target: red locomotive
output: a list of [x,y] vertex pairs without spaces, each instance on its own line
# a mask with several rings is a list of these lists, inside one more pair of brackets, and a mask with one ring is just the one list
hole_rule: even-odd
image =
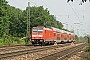
[[75,41],[75,37],[73,33],[67,32],[63,30],[61,30],[57,28],[51,27],[37,26],[38,27],[34,27],[32,28],[31,41],[33,45],[35,44],[39,44],[43,45],[48,44],[53,44],[54,42],[59,43],[67,42],[71,42]]

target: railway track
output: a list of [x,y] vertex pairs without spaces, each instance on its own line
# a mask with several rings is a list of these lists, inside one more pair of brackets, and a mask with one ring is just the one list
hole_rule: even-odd
[[43,51],[53,49],[62,47],[70,45],[71,44],[64,44],[55,46],[53,45],[49,46],[45,46],[37,48],[36,46],[36,48],[28,49],[20,51],[13,52],[2,54],[0,54],[0,59],[9,57],[22,55],[32,53]]
[[46,56],[36,59],[37,60],[67,60],[67,58],[72,56],[72,55],[77,53],[78,52],[82,50],[82,48],[83,48],[87,45],[85,43],[74,47],[73,47],[63,50],[59,52],[53,53],[55,54],[50,54]]
[[24,45],[17,45],[15,46],[6,46],[0,47],[0,54],[11,53],[9,52],[17,51],[21,50],[21,51],[29,48],[33,48],[35,46],[29,45],[30,46]]
[[17,47],[26,46],[34,46],[32,45],[14,45],[10,46],[0,46],[0,49],[7,48]]

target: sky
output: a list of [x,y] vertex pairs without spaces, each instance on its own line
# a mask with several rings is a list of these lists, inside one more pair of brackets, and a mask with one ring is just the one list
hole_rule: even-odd
[[17,8],[21,8],[19,9],[25,10],[28,5],[28,2],[30,2],[30,6],[38,6],[36,7],[41,6],[42,6],[46,9],[47,7],[50,12],[50,14],[55,15],[56,19],[62,23],[63,23],[64,27],[65,28],[69,30],[74,30],[75,34],[79,35],[77,36],[82,36],[88,34],[90,34],[90,7],[89,9],[90,5],[90,2],[88,1],[82,4],[83,5],[79,5],[81,2],[81,0],[75,0],[72,2],[67,3],[67,0],[7,0],[9,5],[16,7]]

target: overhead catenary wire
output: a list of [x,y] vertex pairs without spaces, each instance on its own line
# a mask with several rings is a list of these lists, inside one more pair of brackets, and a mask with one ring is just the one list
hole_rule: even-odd
[[69,5],[72,9],[79,21],[81,22],[79,18],[74,10],[70,4],[69,2]]
[[[41,0],[42,3],[51,10],[55,13],[58,14],[54,16],[57,16],[58,15],[63,17],[63,18],[68,19],[66,18],[62,15],[59,14],[55,11],[49,7],[48,6],[46,3]],[[60,19],[56,17],[60,22],[61,19]]]
[[[56,15],[56,16],[61,16],[64,17],[65,19],[69,18],[70,15],[61,15],[56,12],[50,8],[49,9],[51,9],[52,11],[59,15]],[[47,8],[49,6],[46,4],[41,0],[43,4],[44,3]],[[68,29],[68,25],[73,26],[67,23],[66,25],[66,27]],[[63,16],[67,16],[67,18]],[[58,20],[62,20],[57,18]],[[68,25],[67,24],[68,24]]]
[[[48,6],[46,3],[41,0],[42,3],[51,10],[58,15],[54,15],[56,16],[61,16],[66,19],[68,19],[64,16],[68,16],[68,17],[71,15],[61,15],[59,14],[55,11],[49,7]],[[56,17],[58,20],[62,20],[60,19]]]
[[[54,11],[53,9],[49,8],[51,10],[58,15],[54,15],[56,16],[61,16],[66,19],[67,19],[67,18],[63,16],[68,16],[69,19],[69,15],[61,15]],[[68,25],[73,26],[71,25],[66,22],[67,23],[66,26],[67,30],[68,29]],[[45,6],[48,7],[48,5],[41,0],[42,2],[42,4],[43,2]],[[58,18],[56,18],[59,20],[62,20]],[[62,22],[62,24],[63,24],[63,23]]]
[[[73,11],[80,22],[81,24],[81,22],[77,14],[73,8],[70,4],[69,2],[69,5]],[[80,34],[78,33],[77,33],[78,35]],[[79,27],[80,29],[80,26]]]
[[[77,14],[76,14],[75,10],[78,11],[75,9],[74,10],[70,4],[69,4],[75,14],[80,22],[81,23],[82,23],[79,18],[79,17],[77,16],[80,15],[79,16],[81,15],[77,12],[79,14],[78,15]],[[87,29],[83,24],[82,25]],[[80,26],[79,27],[80,29]]]

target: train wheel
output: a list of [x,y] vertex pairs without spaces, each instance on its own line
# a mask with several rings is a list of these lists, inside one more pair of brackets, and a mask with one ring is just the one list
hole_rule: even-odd
[[63,44],[66,42],[62,41],[60,42]]
[[41,45],[44,46],[45,46],[44,40]]

